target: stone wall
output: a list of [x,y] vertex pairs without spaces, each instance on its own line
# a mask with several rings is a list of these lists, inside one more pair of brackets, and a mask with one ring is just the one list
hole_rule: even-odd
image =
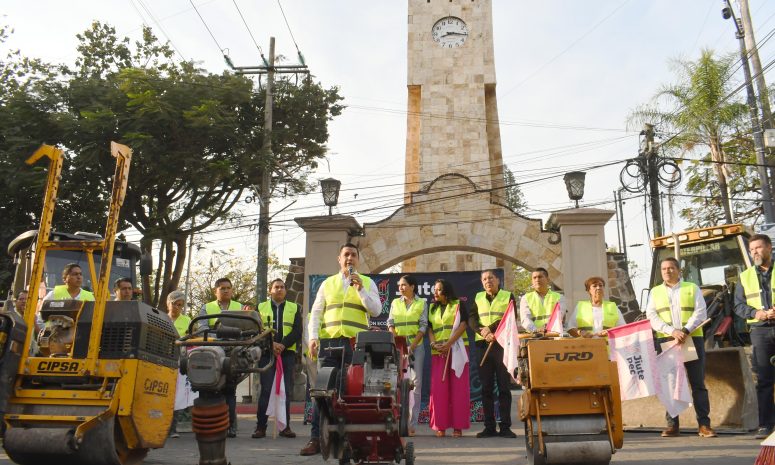
[[608,252],[607,255],[609,299],[617,304],[627,322],[635,321],[641,314],[638,301],[638,297],[635,293],[629,275],[627,264],[623,253],[618,253]]
[[[303,305],[304,291],[304,275],[305,260],[304,256],[299,258],[291,258],[290,260],[289,271],[286,277],[285,281],[287,292],[286,300],[291,301],[299,305]],[[308,311],[308,309],[303,310]]]

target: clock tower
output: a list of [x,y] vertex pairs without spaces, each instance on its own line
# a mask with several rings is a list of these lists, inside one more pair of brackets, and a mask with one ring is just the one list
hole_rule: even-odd
[[[405,180],[405,201],[410,204],[434,180],[444,175],[457,174],[467,177],[478,191],[490,190],[492,202],[502,203],[504,178],[496,96],[491,0],[408,0],[408,105]],[[492,257],[452,252],[445,259],[438,254],[425,255],[404,262],[405,271],[459,271],[480,269],[497,265]]]

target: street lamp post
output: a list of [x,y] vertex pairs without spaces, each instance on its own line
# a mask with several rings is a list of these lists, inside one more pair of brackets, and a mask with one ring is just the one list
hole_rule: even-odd
[[341,181],[333,178],[328,178],[320,181],[324,204],[329,207],[329,216],[333,215],[332,214],[332,208],[337,205]]
[[585,172],[577,171],[565,173],[563,180],[564,179],[569,198],[575,202],[575,208],[579,208],[579,200],[583,199],[585,183]]

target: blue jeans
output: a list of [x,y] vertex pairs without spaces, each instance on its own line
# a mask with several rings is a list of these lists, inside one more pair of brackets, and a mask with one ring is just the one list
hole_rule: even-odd
[[763,427],[771,429],[775,426],[775,404],[773,401],[773,395],[775,380],[775,369],[770,362],[770,358],[775,355],[775,326],[753,326],[750,333],[753,349],[752,366],[753,370],[756,375],[756,388],[758,404],[758,409],[759,427]]
[[[344,356],[344,369],[339,371],[337,379],[337,385],[343,387],[343,380],[346,379],[345,374],[347,368],[351,362],[353,353],[349,338],[334,338],[332,339],[320,339],[318,369],[325,367],[342,367],[342,356]],[[319,439],[320,435],[320,413],[317,406],[317,402],[313,402],[313,415],[311,429],[311,439]],[[337,350],[329,350],[332,348],[338,348],[343,346],[345,351]]]
[[[258,399],[257,418],[257,429],[266,429],[268,418],[266,414],[268,406],[271,390],[275,384],[275,369],[274,367],[260,374],[261,386],[260,394]],[[286,395],[286,403],[285,401],[287,425],[290,425],[290,410],[291,394],[293,390],[293,383],[296,355],[294,351],[286,350],[281,354],[281,358],[284,372],[283,377],[285,385]],[[263,366],[269,362],[269,354],[264,353],[258,365]]]

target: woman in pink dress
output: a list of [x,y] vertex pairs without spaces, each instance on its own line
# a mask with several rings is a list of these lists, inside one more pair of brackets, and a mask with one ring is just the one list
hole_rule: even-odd
[[[470,429],[470,398],[467,329],[468,312],[463,303],[458,300],[450,283],[443,279],[438,279],[434,286],[434,295],[435,301],[431,306],[429,312],[429,337],[432,351],[430,395],[430,427],[435,430],[438,438],[446,435],[446,429],[453,428],[453,437],[461,437],[463,429]],[[461,337],[466,348],[457,352],[452,349]]]

